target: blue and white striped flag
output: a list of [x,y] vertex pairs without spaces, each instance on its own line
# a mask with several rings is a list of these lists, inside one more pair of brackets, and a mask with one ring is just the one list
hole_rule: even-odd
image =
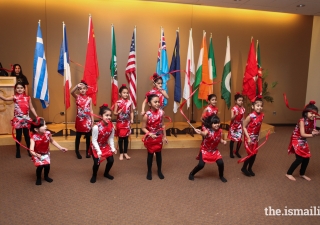
[[34,57],[33,72],[33,97],[36,98],[40,99],[43,108],[47,108],[49,105],[49,95],[48,82],[47,63],[46,61],[44,48],[41,29],[40,26],[40,22],[39,20],[38,26],[35,51]]

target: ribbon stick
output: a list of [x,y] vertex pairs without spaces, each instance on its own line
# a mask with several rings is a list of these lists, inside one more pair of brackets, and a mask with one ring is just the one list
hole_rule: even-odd
[[69,59],[70,61],[71,62],[77,65],[78,66],[82,67],[83,69],[84,67],[84,66],[78,63],[73,61],[74,60]]
[[269,137],[270,133],[270,129],[267,134],[264,142],[263,142],[257,147],[251,151],[250,149],[246,149],[249,150],[250,154],[249,155],[245,157],[240,159],[239,161],[238,159],[238,163],[241,163],[245,161],[249,158],[256,154],[257,154],[258,149],[262,147],[267,141]]

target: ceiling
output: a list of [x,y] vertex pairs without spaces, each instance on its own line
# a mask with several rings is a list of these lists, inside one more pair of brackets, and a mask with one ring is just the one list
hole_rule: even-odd
[[[146,1],[151,1],[164,2],[177,3],[198,5],[213,6],[229,8],[233,8],[246,9],[268,11],[289,13],[307,15],[320,16],[320,0],[143,0]],[[303,7],[296,7],[301,4],[306,5]]]

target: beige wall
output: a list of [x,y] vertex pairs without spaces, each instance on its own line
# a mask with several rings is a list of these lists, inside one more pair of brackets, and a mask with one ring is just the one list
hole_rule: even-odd
[[[88,13],[92,15],[96,39],[100,73],[97,103],[110,102],[110,75],[109,66],[111,51],[110,25],[114,24],[116,34],[119,84],[126,82],[124,72],[127,60],[133,27],[137,26],[138,98],[138,104],[141,105],[144,95],[152,86],[149,77],[155,70],[160,28],[164,26],[167,46],[168,58],[170,63],[175,41],[175,30],[180,27],[180,43],[181,69],[185,68],[189,28],[193,28],[193,35],[195,55],[197,65],[203,29],[207,31],[207,40],[212,32],[217,67],[218,81],[221,77],[224,62],[226,43],[226,36],[230,36],[232,68],[232,95],[242,87],[242,79],[249,49],[251,36],[260,43],[262,66],[269,71],[268,82],[279,81],[277,88],[271,92],[276,101],[272,104],[265,103],[265,122],[272,123],[295,123],[300,114],[286,110],[283,100],[282,93],[286,92],[290,102],[297,107],[305,104],[313,17],[291,14],[221,8],[189,5],[138,1],[68,0],[1,0],[0,28],[2,32],[0,44],[0,60],[3,66],[7,67],[14,63],[20,63],[26,76],[32,81],[33,56],[35,46],[37,23],[40,18],[48,66],[50,98],[51,103],[48,109],[42,110],[38,100],[32,100],[39,115],[43,115],[47,121],[61,122],[65,119],[58,113],[64,110],[63,99],[63,77],[56,72],[62,35],[62,21],[66,22],[70,56],[72,60],[84,65],[85,60],[88,25]],[[185,121],[179,112],[174,116],[172,111],[173,101],[173,77],[168,85],[170,98],[169,105],[165,110],[167,114],[176,121]],[[218,96],[221,120],[230,118],[230,111],[224,111],[224,102],[220,98],[220,84],[213,88]],[[72,84],[79,82],[83,75],[83,68],[71,64]],[[75,115],[75,103],[68,111],[68,121],[74,121]],[[198,121],[202,110],[195,110],[195,117]],[[93,110],[97,113],[99,107],[95,106]],[[276,115],[272,115],[272,111],[276,111]]]
[[[319,62],[320,56],[320,41],[319,43],[320,37],[320,16],[315,16],[313,22],[313,28],[311,46],[310,56],[309,69],[307,86],[306,99],[306,103],[307,103],[311,100],[315,100],[318,107],[320,110],[320,93],[319,89],[320,81],[320,66]],[[317,121],[317,126],[320,126],[320,121]]]

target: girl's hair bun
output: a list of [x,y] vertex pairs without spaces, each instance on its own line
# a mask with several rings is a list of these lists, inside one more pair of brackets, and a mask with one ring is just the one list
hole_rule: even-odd
[[316,102],[313,100],[312,99],[309,103],[309,104],[313,104],[313,106]]
[[103,104],[98,108],[107,107],[109,106],[107,105],[109,104],[105,103]]
[[79,82],[81,83],[87,86],[87,85],[86,81],[82,80]]

